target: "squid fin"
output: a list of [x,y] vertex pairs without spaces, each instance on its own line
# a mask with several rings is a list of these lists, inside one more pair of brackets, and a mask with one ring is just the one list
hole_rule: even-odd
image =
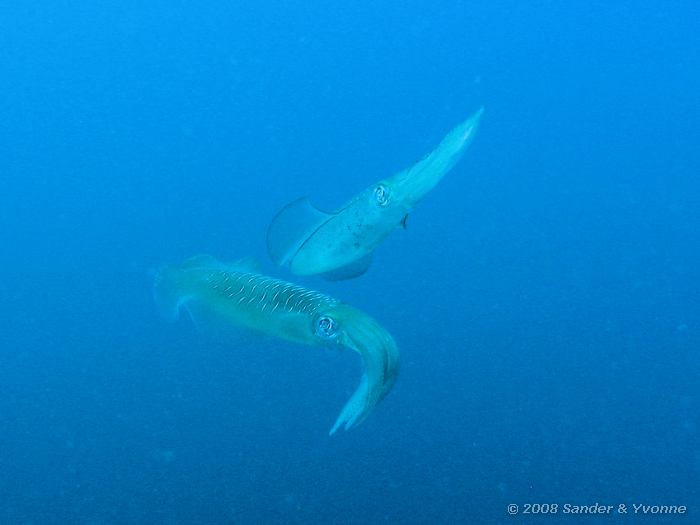
[[251,344],[266,339],[267,336],[260,332],[252,331],[242,326],[232,322],[230,317],[221,312],[214,310],[207,305],[202,303],[197,296],[189,296],[181,307],[182,310],[187,313],[198,332],[206,335],[207,339],[221,344],[232,345],[244,345]]
[[279,211],[270,224],[267,233],[267,245],[269,254],[273,262],[279,266],[288,266],[298,251],[310,236],[322,225],[334,215],[326,213],[313,206],[307,197],[303,197],[292,202]]
[[184,261],[180,267],[181,269],[208,268],[251,273],[261,273],[262,267],[259,261],[252,257],[246,257],[229,263],[223,262],[210,255],[200,254],[191,257]]
[[199,254],[188,258],[180,266],[181,269],[188,269],[206,267],[217,267],[223,264],[223,263],[214,257],[210,255],[204,254]]
[[224,266],[232,270],[241,272],[254,273],[262,273],[262,266],[260,262],[256,259],[252,257],[247,257],[238,260],[234,262],[224,264]]
[[370,253],[360,258],[345,266],[320,274],[320,276],[327,280],[336,281],[355,278],[365,273],[369,268],[373,259],[373,252]]
[[158,270],[154,280],[153,295],[159,311],[166,320],[173,322],[177,320],[179,316],[180,307],[187,303],[191,297],[183,293],[183,273],[181,269],[176,267],[167,266]]

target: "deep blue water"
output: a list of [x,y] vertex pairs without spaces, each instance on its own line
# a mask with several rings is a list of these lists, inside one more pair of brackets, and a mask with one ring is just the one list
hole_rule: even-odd
[[[16,2],[0,11],[0,524],[439,523],[699,523],[700,508],[700,10],[696,2],[513,2],[252,2]],[[419,160],[447,131],[483,104],[486,109],[478,134],[465,157],[379,250],[368,274],[341,284],[310,278],[293,280],[345,300],[376,317],[396,337],[402,356],[402,372],[393,390],[362,426],[329,438],[327,432],[359,377],[358,357],[266,339],[227,344],[200,333],[185,319],[171,326],[159,318],[150,295],[154,268],[206,252],[225,260],[256,256],[272,276],[294,279],[268,261],[265,246],[266,225],[282,205],[303,194],[331,210],[365,187]],[[687,505],[686,516],[510,517],[508,503]]]

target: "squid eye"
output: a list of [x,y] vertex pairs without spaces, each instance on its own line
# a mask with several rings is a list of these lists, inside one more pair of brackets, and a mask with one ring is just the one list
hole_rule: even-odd
[[379,184],[374,191],[374,196],[376,201],[379,206],[386,206],[389,202],[390,193],[389,188],[382,184]]
[[337,325],[336,321],[332,318],[327,316],[321,316],[316,320],[315,325],[315,331],[316,335],[324,339],[330,339],[334,338],[337,334]]

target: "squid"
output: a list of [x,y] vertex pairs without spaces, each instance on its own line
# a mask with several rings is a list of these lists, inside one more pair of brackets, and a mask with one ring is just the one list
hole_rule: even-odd
[[330,431],[331,436],[342,426],[346,430],[361,424],[393,387],[399,368],[399,352],[391,334],[372,318],[360,310],[324,294],[260,274],[256,264],[248,259],[226,264],[208,255],[197,255],[176,266],[165,266],[156,273],[154,285],[154,298],[161,313],[168,321],[176,321],[182,309],[188,312],[196,325],[202,320],[216,319],[216,324],[236,327],[306,345],[324,348],[347,348],[359,353],[363,363],[363,374],[359,385],[341,411]]
[[375,249],[393,230],[400,226],[405,227],[408,215],[423,197],[435,187],[444,176],[460,159],[473,139],[483,112],[483,107],[448,133],[436,148],[416,164],[388,178],[370,186],[354,197],[338,211],[331,213],[324,212],[314,206],[307,197],[299,198],[286,206],[272,219],[267,232],[267,246],[270,257],[276,265],[288,268],[293,274],[301,276],[318,275],[331,280],[337,280],[353,278],[365,273],[370,266]]

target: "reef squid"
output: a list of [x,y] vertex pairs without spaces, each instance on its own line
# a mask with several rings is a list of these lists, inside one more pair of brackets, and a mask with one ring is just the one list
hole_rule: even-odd
[[203,317],[223,323],[305,345],[326,348],[347,348],[359,353],[363,363],[363,374],[359,385],[345,405],[330,431],[331,436],[342,425],[346,430],[361,423],[392,388],[399,369],[399,353],[393,337],[371,317],[358,309],[326,295],[294,284],[262,275],[250,259],[227,264],[207,255],[199,255],[186,260],[182,265],[164,267],[157,272],[154,285],[154,296],[160,311],[166,319],[173,321],[177,319],[181,310],[186,310],[197,324]]
[[279,211],[269,226],[267,234],[268,251],[273,262],[279,266],[288,267],[294,275],[319,275],[332,280],[346,279],[362,275],[371,264],[373,253],[382,240],[398,227],[405,226],[408,215],[425,195],[436,186],[443,177],[461,158],[474,136],[484,108],[482,108],[447,134],[436,148],[416,164],[388,178],[370,186],[354,197],[338,211],[330,213],[319,210],[305,197],[295,200]]

